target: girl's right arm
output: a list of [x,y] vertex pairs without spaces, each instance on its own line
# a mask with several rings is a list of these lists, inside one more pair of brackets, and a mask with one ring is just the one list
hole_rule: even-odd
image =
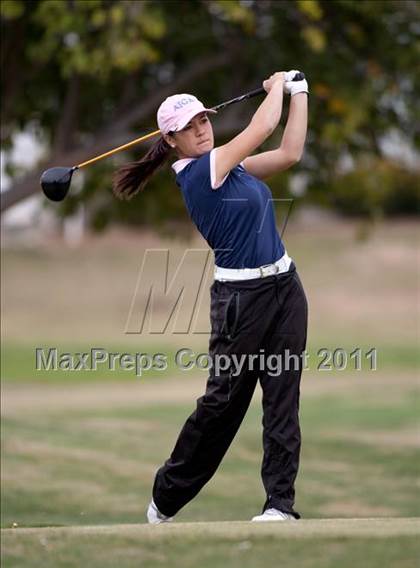
[[280,121],[282,109],[284,76],[282,72],[278,72],[271,76],[268,80],[264,81],[263,85],[268,94],[253,116],[249,125],[238,135],[226,144],[215,149],[216,154],[215,167],[215,178],[216,186],[229,172],[233,168],[246,158],[270,136]]

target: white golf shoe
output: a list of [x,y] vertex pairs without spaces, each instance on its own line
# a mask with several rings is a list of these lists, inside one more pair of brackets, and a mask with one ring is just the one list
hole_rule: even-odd
[[171,522],[173,519],[173,517],[169,517],[161,513],[158,509],[156,505],[153,500],[152,500],[148,507],[147,512],[147,519],[149,524],[158,524],[166,522]]
[[252,517],[252,521],[258,522],[281,521],[287,521],[289,520],[296,521],[296,518],[292,515],[281,511],[274,508],[270,508],[265,510],[263,514]]

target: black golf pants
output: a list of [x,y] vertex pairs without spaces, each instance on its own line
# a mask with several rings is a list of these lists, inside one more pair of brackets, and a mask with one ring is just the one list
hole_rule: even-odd
[[[307,332],[307,303],[304,291],[293,261],[288,272],[263,278],[233,282],[215,281],[211,288],[211,331],[209,351],[213,364],[204,395],[198,399],[196,408],[183,427],[170,457],[157,472],[153,489],[153,498],[159,510],[167,516],[173,516],[194,497],[214,474],[239,428],[251,401],[258,378],[263,392],[263,457],[261,473],[267,497],[262,510],[273,507],[300,517],[294,509],[294,484],[298,470],[301,440],[299,422],[299,403],[300,383]],[[215,362],[219,356],[224,369],[226,357],[238,360],[242,357],[244,363],[240,371],[233,365],[216,373]]]

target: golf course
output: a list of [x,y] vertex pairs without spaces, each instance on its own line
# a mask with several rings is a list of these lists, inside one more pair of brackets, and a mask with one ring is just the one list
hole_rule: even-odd
[[[283,562],[306,567],[354,567],[418,567],[420,438],[419,433],[418,290],[418,227],[411,222],[378,223],[367,230],[357,222],[332,221],[324,225],[291,221],[284,239],[305,286],[310,308],[308,368],[303,373],[301,395],[302,454],[296,489],[296,508],[303,517],[299,522],[250,524],[249,519],[260,512],[265,497],[259,474],[262,456],[261,395],[259,387],[236,439],[215,476],[171,524],[148,526],[145,515],[155,471],[168,457],[180,429],[204,389],[208,373],[197,368],[185,372],[173,363],[176,351],[187,346],[196,354],[206,352],[208,334],[173,334],[170,326],[163,334],[125,334],[124,330],[146,249],[170,249],[170,274],[186,249],[206,249],[198,235],[191,241],[166,239],[149,232],[111,231],[104,236],[91,236],[74,249],[55,239],[36,246],[7,245],[3,250],[2,283],[3,340],[2,359],[2,561],[3,567],[226,566],[251,567]],[[130,370],[36,370],[35,349],[51,347],[70,353],[88,351],[94,347],[122,353],[165,353],[169,368],[144,372],[140,377]],[[363,355],[359,371],[351,360],[345,369],[319,370],[319,349],[377,350],[376,371]],[[163,313],[168,298],[162,297],[156,311]]]

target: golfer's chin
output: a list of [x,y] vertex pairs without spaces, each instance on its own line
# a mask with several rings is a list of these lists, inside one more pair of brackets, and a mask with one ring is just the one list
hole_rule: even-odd
[[208,140],[198,144],[196,148],[196,153],[199,157],[200,156],[212,150],[214,146],[213,142],[210,140]]

